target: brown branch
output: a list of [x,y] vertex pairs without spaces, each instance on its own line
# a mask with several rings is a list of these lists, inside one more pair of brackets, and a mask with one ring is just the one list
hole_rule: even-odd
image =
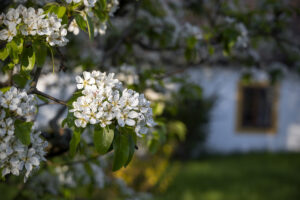
[[58,99],[54,97],[42,92],[37,89],[37,86],[38,80],[40,76],[42,69],[41,67],[37,67],[35,72],[33,76],[33,79],[31,83],[30,88],[28,92],[28,93],[32,94],[36,94],[42,96],[55,102],[59,104],[61,104],[67,106],[67,103],[64,101]]
[[32,89],[31,89],[29,93],[34,94],[36,94],[42,96],[51,100],[57,103],[62,105],[67,106],[67,103],[65,101],[61,100],[58,99],[54,97],[42,92],[35,88],[34,88]]

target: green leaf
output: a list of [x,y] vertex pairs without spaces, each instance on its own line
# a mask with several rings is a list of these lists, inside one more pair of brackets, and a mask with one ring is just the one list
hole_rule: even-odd
[[45,62],[47,54],[47,47],[44,43],[38,42],[34,42],[33,45],[33,49],[36,55],[36,64],[40,66],[42,66]]
[[54,10],[54,11],[58,17],[59,18],[61,18],[65,15],[66,11],[66,7],[62,6],[58,6],[60,7],[56,7]]
[[131,132],[133,133],[128,134],[129,149],[129,153],[128,158],[125,164],[124,165],[126,168],[132,159],[134,154],[136,141],[136,136],[135,132]]
[[9,91],[11,87],[9,86],[10,87],[5,87],[0,89],[0,91],[4,93],[8,91],[8,89]]
[[3,61],[8,57],[9,53],[9,48],[6,47],[0,50],[0,59]]
[[51,4],[47,4],[44,8],[44,13],[46,14],[52,12],[54,12],[54,9],[56,9],[57,5],[50,3]]
[[70,153],[71,157],[74,157],[79,143],[80,143],[81,135],[82,130],[79,128],[74,128],[73,131],[72,140],[71,138],[70,145]]
[[91,40],[95,39],[94,38],[94,26],[91,18],[86,14],[87,20],[87,24],[90,41]]
[[115,138],[113,144],[114,151],[113,166],[113,171],[117,171],[118,170],[123,166],[125,165],[128,159],[129,155],[129,143],[128,138],[124,135],[118,132],[117,128],[115,131]]
[[96,3],[98,3],[100,8],[102,9],[100,10],[105,10],[107,8],[107,4],[106,0],[101,0]]
[[68,21],[68,15],[66,13],[62,18],[62,22],[60,23],[64,24],[68,24],[69,19]]
[[33,47],[27,47],[29,48],[25,48],[23,53],[22,56],[21,63],[21,67],[23,71],[32,71],[32,70],[34,67],[36,58],[35,53],[33,49]]
[[16,136],[23,144],[28,146],[30,143],[30,134],[32,129],[33,123],[34,122],[24,122],[20,120],[17,119],[15,122],[15,128],[14,132]]
[[109,127],[103,128],[98,125],[96,127],[95,125],[94,136],[94,144],[96,149],[98,153],[103,154],[107,153],[112,143],[114,136],[114,132],[113,130],[108,128]]
[[86,23],[84,19],[81,15],[77,14],[79,15],[75,15],[75,20],[77,24],[81,30],[86,31],[87,24]]
[[68,112],[68,114],[66,118],[62,121],[62,127],[66,126],[64,125],[67,124],[69,128],[76,126],[75,125],[74,120],[75,122],[75,118],[73,114],[74,113]]
[[24,88],[28,80],[27,76],[23,75],[25,74],[20,73],[18,74],[13,75],[13,81],[18,87],[23,88]]
[[59,17],[57,18],[63,18],[66,12],[66,7],[62,6],[60,6],[57,4],[49,4],[44,7],[44,12],[45,14],[53,12],[54,13]]
[[9,50],[9,54],[14,64],[18,64],[19,62],[19,54],[21,54],[23,50],[23,39],[21,38],[14,38],[11,42],[7,43],[6,48],[10,49]]

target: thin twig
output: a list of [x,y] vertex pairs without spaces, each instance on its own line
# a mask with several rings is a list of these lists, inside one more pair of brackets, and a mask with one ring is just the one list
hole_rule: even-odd
[[49,99],[59,104],[67,106],[67,103],[65,101],[61,100],[58,99],[54,97],[40,91],[35,88],[34,89],[30,91],[30,93],[39,95]]

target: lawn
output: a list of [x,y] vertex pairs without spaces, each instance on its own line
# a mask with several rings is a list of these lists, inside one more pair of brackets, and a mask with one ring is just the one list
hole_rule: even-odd
[[196,161],[192,161],[180,164],[178,172],[174,177],[167,190],[161,194],[157,194],[155,199],[160,200],[248,200],[300,200],[300,154],[249,154],[247,155],[215,156]]

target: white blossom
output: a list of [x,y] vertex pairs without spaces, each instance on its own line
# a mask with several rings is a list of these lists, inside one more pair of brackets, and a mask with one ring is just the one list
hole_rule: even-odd
[[114,74],[112,73],[107,74],[96,71],[91,72],[83,72],[83,77],[77,76],[76,79],[78,89],[82,90],[82,96],[78,97],[76,101],[73,104],[73,109],[69,111],[74,113],[76,118],[75,123],[76,126],[85,128],[89,124],[99,124],[102,128],[115,122],[121,127],[127,126],[134,127],[137,135],[146,134],[148,129],[147,127],[151,127],[155,126],[152,116],[152,110],[150,107],[150,102],[146,100],[143,94],[140,94],[130,89],[123,89],[122,84],[118,79],[114,79]]
[[9,24],[8,27],[8,29],[4,29],[0,31],[0,40],[7,40],[9,42],[14,38],[12,37],[16,36],[17,32],[15,24]]
[[52,46],[63,46],[67,44],[69,40],[65,36],[67,35],[67,31],[65,27],[61,24],[62,20],[53,13],[44,14],[44,10],[40,8],[39,9],[35,9],[31,7],[27,8],[20,4],[16,9],[10,8],[6,14],[2,13],[0,16],[0,26],[2,23],[7,26],[0,32],[0,40],[4,40],[9,42],[19,33],[24,36],[33,36],[37,35],[40,36],[44,36],[43,38]]
[[44,149],[48,146],[47,142],[43,140],[40,136],[41,132],[36,132],[34,126],[33,127],[30,136],[31,145],[29,146],[24,145],[17,137],[15,134],[15,117],[17,116],[24,119],[27,121],[31,121],[33,116],[36,112],[36,102],[33,95],[28,95],[24,90],[20,90],[12,86],[9,90],[4,93],[0,92],[0,167],[2,170],[2,177],[8,174],[19,175],[21,171],[25,171],[24,181],[26,181],[33,169],[37,168],[41,161],[45,160],[44,156],[46,153]]
[[73,32],[74,35],[78,35],[80,30],[79,31],[78,23],[77,25],[76,20],[72,20],[72,21],[69,26],[68,29],[69,32]]
[[33,116],[36,112],[37,111],[36,106],[36,102],[34,98],[34,95],[27,95],[27,93],[23,90],[19,90],[15,87],[11,87],[7,92],[1,95],[0,96],[0,106],[4,108],[8,108],[11,111],[22,117],[23,117],[28,121],[30,121]]

